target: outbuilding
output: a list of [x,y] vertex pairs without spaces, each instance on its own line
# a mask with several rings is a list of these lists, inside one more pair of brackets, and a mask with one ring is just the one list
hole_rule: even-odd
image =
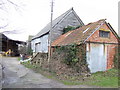
[[25,42],[16,40],[13,40],[9,38],[5,35],[2,33],[0,33],[0,51],[1,53],[9,51],[11,51],[11,56],[19,56],[19,52],[18,48],[20,44],[25,44]]
[[117,34],[109,23],[106,22],[106,19],[102,19],[96,22],[90,23],[79,28],[75,30],[70,31],[62,35],[52,43],[52,46],[53,48],[57,46],[59,47],[62,46],[66,46],[74,44],[80,45],[84,45],[83,47],[86,53],[86,60],[91,73],[93,73],[99,71],[105,71],[114,67],[114,58],[118,44],[119,39]]
[[77,14],[76,13],[72,7],[71,9],[70,9],[58,17],[52,21],[52,27],[51,34],[51,38],[50,37],[49,39],[49,35],[51,27],[51,23],[49,23],[36,35],[32,38],[31,42],[31,46],[33,53],[39,53],[37,52],[44,53],[48,53],[48,50],[49,44],[48,44],[50,39],[51,39],[51,41],[51,42],[58,38],[58,37],[62,35],[63,31],[64,28],[68,26],[72,26],[75,27],[79,25],[80,27],[84,25],[84,24]]

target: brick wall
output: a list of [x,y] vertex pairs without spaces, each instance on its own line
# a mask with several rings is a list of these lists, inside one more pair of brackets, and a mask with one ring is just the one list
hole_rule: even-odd
[[[86,41],[94,42],[107,43],[106,46],[107,44],[107,69],[109,69],[113,67],[114,66],[113,62],[115,53],[115,49],[117,45],[115,44],[108,44],[111,43],[118,43],[118,41],[116,37],[114,35],[110,30],[106,24],[105,24],[101,26],[100,29],[95,32],[93,32],[95,33],[91,35],[91,37]],[[110,37],[108,38],[99,37],[99,30],[102,30],[105,31],[103,30],[110,31]]]
[[115,53],[116,49],[116,46],[118,45],[107,45],[107,69],[112,69],[110,68],[114,67],[114,58],[116,51]]
[[[101,28],[94,33],[87,41],[98,42],[111,43],[118,43],[118,42],[115,36],[114,35],[107,26],[105,23],[102,27],[101,25]],[[110,31],[110,37],[108,38],[99,37],[99,30],[105,30]]]

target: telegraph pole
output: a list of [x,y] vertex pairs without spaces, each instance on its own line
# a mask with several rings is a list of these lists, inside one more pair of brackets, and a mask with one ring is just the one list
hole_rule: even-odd
[[51,16],[50,29],[49,33],[48,46],[49,46],[48,49],[48,64],[50,62],[51,56],[51,41],[52,37],[51,39],[52,31],[52,25],[53,13],[53,2],[54,4],[53,0],[51,2]]

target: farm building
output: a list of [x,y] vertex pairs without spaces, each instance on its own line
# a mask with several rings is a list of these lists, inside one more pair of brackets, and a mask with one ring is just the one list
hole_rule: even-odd
[[[54,20],[52,22],[52,26],[51,35],[52,33],[51,41],[53,41],[61,35],[62,35],[63,31],[64,28],[68,26],[72,26],[74,27],[79,26],[83,26],[84,24],[82,21],[73,9],[72,7],[71,9],[70,9],[64,13]],[[47,24],[47,26],[42,29],[39,33],[32,38],[31,42],[31,46],[33,53],[37,53],[38,52],[43,53],[47,53],[48,51],[48,45],[49,47],[48,42],[50,29],[51,25],[50,27],[51,24],[49,24],[51,23]]]
[[25,44],[25,42],[14,40],[10,39],[6,36],[4,34],[0,33],[0,52],[6,52],[10,49],[13,53],[12,52],[12,56],[18,56],[19,55],[18,46],[20,44]]
[[[55,40],[52,44],[52,48],[55,49],[54,47],[66,46],[67,47],[69,45],[75,44],[79,46],[82,45],[85,51],[86,55],[86,61],[88,65],[88,69],[89,68],[91,73],[93,73],[99,71],[105,71],[105,70],[113,68],[114,66],[113,62],[116,50],[116,48],[118,45],[118,40],[119,42],[118,36],[109,23],[107,23],[105,19],[102,19],[96,22],[90,23],[79,28],[75,30],[70,31],[62,35]],[[80,51],[79,54],[81,53]]]

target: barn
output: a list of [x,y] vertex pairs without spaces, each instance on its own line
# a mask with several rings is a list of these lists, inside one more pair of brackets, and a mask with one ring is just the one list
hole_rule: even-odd
[[12,56],[18,56],[19,55],[19,51],[18,48],[19,44],[25,44],[25,42],[16,40],[13,40],[9,38],[5,35],[2,33],[0,33],[0,52],[7,52],[9,49],[12,50]]
[[[119,39],[117,34],[109,23],[106,22],[106,19],[101,19],[101,20],[94,22],[90,23],[79,28],[75,30],[70,31],[62,35],[55,40],[52,44],[52,48],[56,47],[72,45],[72,44],[83,45],[83,47],[86,53],[86,60],[91,73],[93,73],[99,71],[105,71],[114,67],[113,61],[114,63],[114,58],[116,50],[117,46],[118,48],[118,43]],[[81,53],[80,51],[79,53]]]
[[[61,35],[62,35],[63,31],[64,28],[68,26],[73,26],[75,27],[79,25],[79,26],[83,26],[84,24],[82,21],[73,9],[72,7],[71,9],[70,9],[58,17],[54,20],[52,22],[52,28],[51,32],[52,34],[51,41],[53,41]],[[32,38],[31,42],[31,46],[33,53],[37,53],[38,52],[43,53],[47,53],[48,51],[48,45],[49,47],[48,43],[49,33],[51,25],[49,22],[39,33]]]

